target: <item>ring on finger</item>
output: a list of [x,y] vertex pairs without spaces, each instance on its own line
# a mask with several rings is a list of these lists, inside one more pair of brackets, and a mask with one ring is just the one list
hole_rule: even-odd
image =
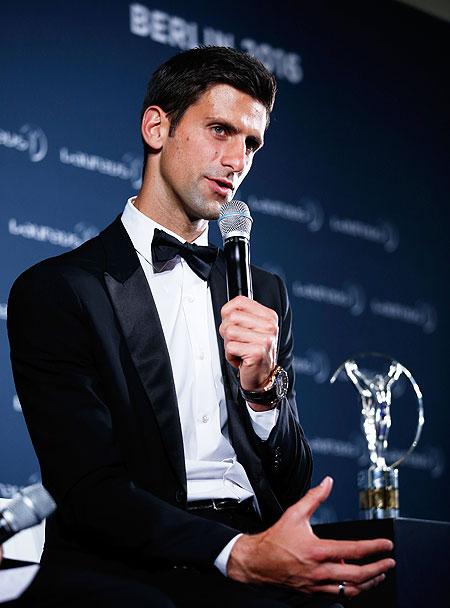
[[341,581],[338,586],[338,598],[344,598],[345,596],[346,581]]

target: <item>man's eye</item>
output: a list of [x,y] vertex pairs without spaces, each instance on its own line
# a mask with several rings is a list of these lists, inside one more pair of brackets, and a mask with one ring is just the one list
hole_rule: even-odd
[[215,125],[213,128],[214,133],[218,134],[219,135],[224,135],[225,133],[225,129],[224,127],[219,125]]

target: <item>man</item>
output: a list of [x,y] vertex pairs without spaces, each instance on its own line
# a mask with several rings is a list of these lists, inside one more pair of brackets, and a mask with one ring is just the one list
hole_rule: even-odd
[[[142,188],[136,198],[129,200],[122,216],[98,236],[75,251],[38,264],[20,277],[11,291],[8,320],[13,369],[19,397],[41,466],[43,481],[59,506],[48,524],[43,566],[78,572],[79,589],[83,587],[83,576],[116,577],[101,585],[127,584],[131,594],[135,585],[149,584],[149,596],[133,606],[154,605],[152,584],[178,606],[266,606],[309,605],[308,595],[315,595],[311,605],[330,605],[338,593],[352,596],[379,583],[394,562],[388,558],[360,567],[343,562],[393,548],[388,540],[353,543],[321,541],[313,535],[308,518],[332,490],[329,477],[303,497],[310,484],[311,454],[297,418],[292,365],[291,315],[284,286],[277,277],[253,267],[254,302],[241,296],[227,303],[224,256],[207,247],[207,221],[217,219],[223,203],[232,199],[262,145],[275,95],[275,80],[257,60],[231,49],[211,47],[181,53],[159,68],[150,81],[143,109],[141,130],[146,156]],[[290,388],[282,392],[286,375]]]

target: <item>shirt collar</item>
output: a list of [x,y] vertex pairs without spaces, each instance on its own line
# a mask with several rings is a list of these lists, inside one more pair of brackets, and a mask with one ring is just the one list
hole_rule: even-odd
[[[152,260],[151,251],[151,246],[155,228],[159,228],[182,242],[186,240],[174,232],[159,224],[143,213],[135,207],[134,202],[137,196],[133,196],[128,199],[121,217],[121,220],[131,240],[136,251],[140,253],[145,258],[150,261]],[[208,245],[208,225],[203,233],[192,242],[198,245]]]

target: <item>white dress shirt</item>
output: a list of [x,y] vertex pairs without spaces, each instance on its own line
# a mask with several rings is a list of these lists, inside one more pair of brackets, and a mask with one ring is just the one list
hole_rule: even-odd
[[[155,228],[159,228],[183,242],[181,237],[155,222],[136,208],[133,197],[127,201],[121,220],[134,246],[151,290],[159,315],[171,362],[182,432],[187,480],[187,501],[230,498],[241,501],[255,495],[243,466],[238,461],[228,437],[226,404],[210,290],[206,282],[197,276],[182,257],[177,256],[156,272],[152,264],[151,245]],[[257,413],[247,406],[254,430],[262,440],[266,440],[277,420],[278,409]],[[227,559],[237,536],[223,550],[216,561],[216,565],[225,575]],[[198,245],[208,245],[208,229],[193,242]]]

